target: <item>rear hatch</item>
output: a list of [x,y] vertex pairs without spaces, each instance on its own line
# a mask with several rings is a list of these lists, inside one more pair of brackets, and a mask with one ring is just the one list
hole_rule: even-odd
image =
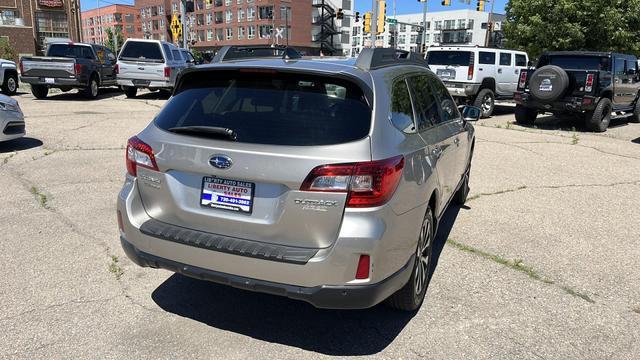
[[118,79],[142,80],[141,85],[148,84],[149,81],[161,81],[165,80],[165,59],[160,44],[155,42],[133,41],[127,41],[119,55],[118,64]]
[[23,58],[22,65],[23,76],[34,77],[63,78],[75,77],[75,59],[94,59],[92,47],[88,45],[77,44],[73,43],[58,43],[50,45],[47,52],[47,56],[43,57],[29,57]]
[[[610,67],[610,59],[605,56],[575,55],[543,55],[537,65],[538,69],[548,65],[553,65],[562,68],[567,74],[569,79],[569,83],[564,94],[570,96],[582,96],[590,94],[596,91],[599,81],[604,80],[611,81],[611,79],[600,79],[600,73],[602,70],[607,71]],[[521,73],[518,86],[518,90],[529,89],[529,81],[535,70],[529,68]]]
[[371,161],[369,132],[371,125],[371,109],[360,87],[351,81],[324,75],[295,74],[258,69],[254,70],[221,70],[191,73],[182,86],[167,104],[154,121],[139,137],[154,150],[158,171],[139,167],[140,194],[147,213],[156,220],[192,229],[245,239],[297,247],[322,248],[330,246],[337,238],[348,193],[300,191],[307,176],[320,165]]
[[474,53],[470,51],[448,50],[433,50],[428,52],[427,57],[427,61],[431,70],[443,81],[460,82],[467,82],[473,79],[474,63]]

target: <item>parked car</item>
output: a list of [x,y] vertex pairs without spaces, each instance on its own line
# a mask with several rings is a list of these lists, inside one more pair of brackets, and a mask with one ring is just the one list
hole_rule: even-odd
[[157,40],[127,39],[118,57],[118,72],[117,79],[119,85],[122,86],[127,97],[135,97],[139,88],[146,88],[154,90],[161,90],[172,91],[178,74],[184,69],[188,67],[187,59],[182,56],[181,49],[168,42]]
[[7,60],[0,59],[0,87],[3,93],[7,95],[15,95],[19,86],[18,78],[18,74],[15,62]]
[[595,132],[605,132],[613,118],[627,117],[633,122],[640,122],[640,75],[637,58],[631,55],[607,52],[562,51],[543,53],[535,69],[523,70],[520,77],[516,102],[516,121],[521,124],[532,124],[539,113],[546,112],[557,114],[578,114],[585,122],[586,127]]
[[482,118],[492,116],[496,100],[513,99],[518,83],[520,71],[527,68],[529,59],[527,53],[518,51],[478,47],[453,46],[449,47],[431,47],[428,51],[426,57],[430,67],[444,82],[451,95],[461,103],[469,103],[482,109]]
[[25,126],[24,117],[17,101],[7,96],[0,94],[0,142],[19,138],[25,135]]
[[49,88],[57,88],[67,92],[73,88],[80,89],[83,95],[90,99],[95,99],[98,95],[100,87],[116,86],[115,69],[116,59],[114,54],[106,47],[101,45],[67,42],[56,42],[48,44],[46,56],[24,56],[20,59],[21,81],[30,84],[32,94],[39,99],[47,98]]
[[470,122],[479,119],[480,109],[467,106],[460,112],[444,85],[417,54],[379,48],[363,50],[357,60],[339,59],[328,61],[295,58],[287,51],[280,57],[239,58],[230,51],[222,53],[234,59],[184,70],[177,83],[173,96],[147,128],[129,140],[126,152],[127,176],[116,205],[122,247],[129,258],[138,265],[168,269],[183,274],[244,289],[301,299],[321,308],[368,308],[386,299],[389,306],[408,311],[421,307],[429,280],[432,251],[437,225],[449,203],[464,204],[469,190],[469,175],[475,139],[474,129]]

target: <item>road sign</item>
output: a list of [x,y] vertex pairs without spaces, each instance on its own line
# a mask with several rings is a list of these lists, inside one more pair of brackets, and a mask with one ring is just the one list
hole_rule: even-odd
[[177,13],[174,13],[170,25],[170,29],[172,33],[174,41],[176,41],[182,34],[182,25],[178,17]]
[[387,18],[387,23],[390,24],[397,24],[397,19],[393,18]]

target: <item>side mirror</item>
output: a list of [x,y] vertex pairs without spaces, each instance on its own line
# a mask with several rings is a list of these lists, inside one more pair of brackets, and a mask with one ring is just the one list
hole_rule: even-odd
[[637,73],[636,69],[628,69],[627,71],[627,75],[632,76],[636,75]]
[[461,110],[462,116],[464,121],[467,121],[474,122],[479,120],[481,116],[481,109],[477,107],[471,106],[463,106]]

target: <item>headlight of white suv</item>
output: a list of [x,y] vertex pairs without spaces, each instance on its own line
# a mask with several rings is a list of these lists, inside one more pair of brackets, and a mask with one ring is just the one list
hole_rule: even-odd
[[16,104],[12,104],[4,102],[0,102],[0,110],[5,111],[9,111],[20,112],[20,109],[18,105]]

